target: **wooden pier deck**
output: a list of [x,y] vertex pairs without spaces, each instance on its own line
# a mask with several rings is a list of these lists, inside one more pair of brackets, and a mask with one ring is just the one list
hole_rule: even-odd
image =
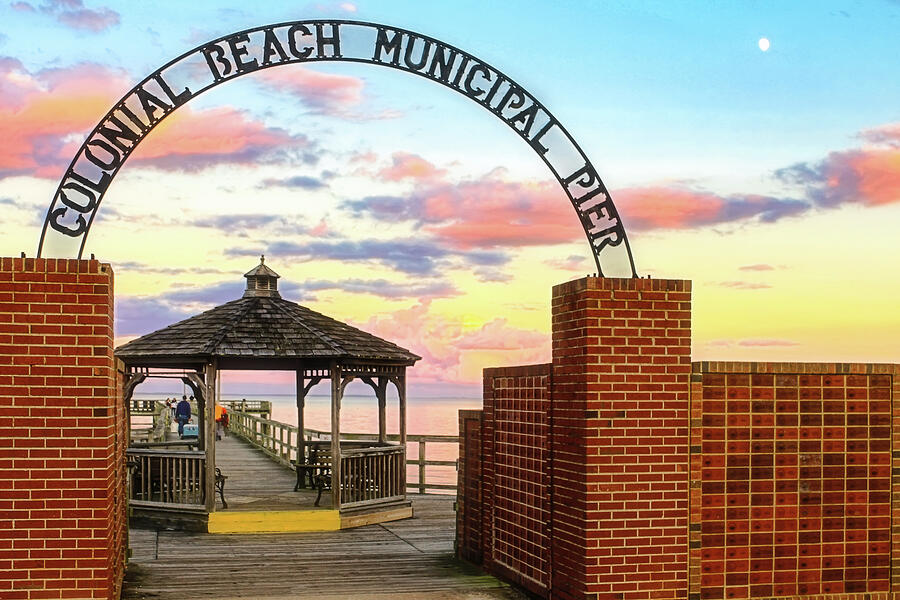
[[[330,600],[339,598],[380,599],[470,600],[525,599],[515,589],[452,557],[455,529],[454,496],[411,495],[415,516],[410,519],[330,532],[243,534],[213,534],[166,530],[130,529],[129,540],[132,555],[127,568],[123,600],[187,600],[196,598],[280,600],[291,598],[312,598]],[[240,439],[229,435],[216,442],[216,464],[228,478],[224,491],[230,508],[224,512],[313,509],[315,491],[292,492],[296,474]],[[330,494],[323,494],[321,508],[330,509]]]
[[515,590],[453,557],[454,518],[452,497],[412,495],[415,518],[335,532],[223,535],[174,531],[130,530],[131,553],[123,600],[180,600],[198,598],[280,600],[295,598],[414,599],[451,600],[526,599]]
[[[315,509],[316,492],[312,490],[293,491],[296,480],[296,476],[294,471],[276,462],[246,442],[233,435],[227,435],[216,442],[216,464],[228,478],[225,485],[225,498],[229,506],[228,511],[243,510],[264,511],[308,509]],[[327,491],[322,496],[319,509],[331,509],[331,494]],[[222,510],[222,504],[217,495],[217,510]]]

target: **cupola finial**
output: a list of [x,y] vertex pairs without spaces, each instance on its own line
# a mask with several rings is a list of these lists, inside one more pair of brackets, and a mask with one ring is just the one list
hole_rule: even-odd
[[262,254],[260,260],[260,264],[264,264],[265,260],[265,258],[264,254]]

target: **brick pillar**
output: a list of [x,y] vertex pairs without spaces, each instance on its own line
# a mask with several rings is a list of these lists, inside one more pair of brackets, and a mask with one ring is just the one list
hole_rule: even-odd
[[480,565],[483,559],[482,536],[481,462],[482,410],[459,410],[459,446],[456,521],[456,553],[458,557]]
[[113,275],[110,267],[93,260],[0,258],[0,598],[118,598],[124,571],[127,532],[124,451],[127,446],[124,409],[118,401],[116,372],[113,355]]
[[552,598],[613,600],[657,598],[683,598],[687,596],[690,333],[690,282],[677,280],[611,279],[589,277],[553,287],[552,309],[553,345],[553,379],[551,399],[552,505]]

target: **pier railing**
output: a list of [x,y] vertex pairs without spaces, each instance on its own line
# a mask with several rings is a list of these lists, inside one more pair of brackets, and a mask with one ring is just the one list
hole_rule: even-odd
[[[238,411],[229,411],[229,431],[244,439],[284,466],[291,466],[291,461],[297,460],[298,448],[298,427]],[[458,437],[447,435],[421,435],[409,434],[407,438],[407,445],[417,444],[417,451],[414,458],[407,448],[405,464],[417,467],[417,477],[407,481],[407,491],[415,492],[423,494],[455,491],[457,487],[455,483],[439,483],[429,479],[427,467],[456,467],[457,462],[453,460],[431,460],[427,458],[427,444],[459,444]],[[342,433],[341,437],[342,441],[377,443],[377,435],[369,433]],[[304,429],[305,441],[321,441],[330,439],[330,432],[308,429]],[[399,442],[399,435],[391,434],[386,437],[386,441]]]
[[130,448],[127,452],[131,483],[130,500],[137,503],[177,505],[205,506],[205,451],[184,451],[137,449]]
[[255,414],[260,414],[268,416],[272,414],[272,401],[248,400],[239,400],[241,401],[227,400],[223,400],[218,402],[229,410],[227,411],[234,411]]
[[153,415],[157,409],[157,405],[161,403],[164,407],[164,403],[158,400],[136,399],[132,398],[130,401],[129,410],[131,415]]
[[171,412],[162,401],[146,401],[140,400],[138,407],[139,412],[134,412],[135,405],[131,405],[131,415],[152,415],[153,419],[151,427],[141,428],[134,427],[130,429],[131,437],[131,443],[156,443],[165,441],[167,432],[171,427],[172,419]]

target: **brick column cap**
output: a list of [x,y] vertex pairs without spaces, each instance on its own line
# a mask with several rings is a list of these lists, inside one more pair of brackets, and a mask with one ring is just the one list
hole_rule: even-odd
[[679,291],[690,292],[692,284],[691,280],[667,279],[615,278],[589,276],[553,286],[552,293],[553,297],[571,294],[586,290],[634,290],[657,291]]

